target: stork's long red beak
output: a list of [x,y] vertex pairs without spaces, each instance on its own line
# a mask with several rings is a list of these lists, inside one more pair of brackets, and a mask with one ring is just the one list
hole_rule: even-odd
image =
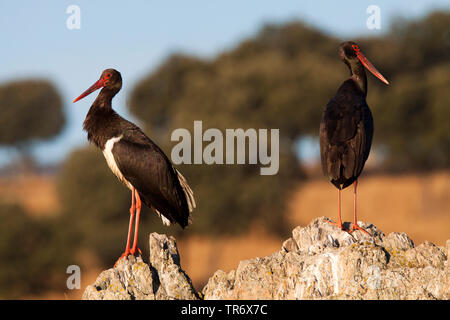
[[77,98],[72,102],[74,103],[90,94],[95,91],[101,88],[105,85],[106,80],[102,78],[101,78],[85,91]]
[[389,85],[389,83],[383,76],[371,63],[359,49],[358,46],[354,45],[353,47],[357,56],[357,57],[361,62],[372,74],[378,78],[383,82],[388,85]]

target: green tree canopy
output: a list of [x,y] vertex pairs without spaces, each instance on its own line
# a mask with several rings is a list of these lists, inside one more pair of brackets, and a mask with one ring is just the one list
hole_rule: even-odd
[[43,140],[51,138],[58,134],[62,129],[65,123],[62,100],[57,90],[51,83],[46,80],[35,79],[37,80],[25,80],[10,82],[4,84],[0,86],[0,108],[2,115],[0,118],[0,144],[8,146],[21,147],[25,146],[36,140]]

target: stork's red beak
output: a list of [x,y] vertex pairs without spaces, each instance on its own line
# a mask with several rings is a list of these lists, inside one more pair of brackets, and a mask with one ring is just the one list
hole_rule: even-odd
[[389,83],[383,76],[371,63],[362,53],[357,45],[354,45],[352,46],[355,52],[357,57],[361,62],[372,74],[378,78],[383,82],[388,85],[389,85]]
[[72,102],[74,103],[90,94],[95,91],[103,87],[106,83],[106,79],[101,78],[85,91],[77,98]]

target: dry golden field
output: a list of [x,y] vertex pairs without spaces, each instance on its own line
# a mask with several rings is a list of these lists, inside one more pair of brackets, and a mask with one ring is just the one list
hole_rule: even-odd
[[25,209],[25,211],[36,217],[55,214],[59,211],[59,204],[54,179],[52,176],[42,175],[19,175],[12,177],[0,178],[0,198],[3,202],[18,203]]
[[[372,223],[387,233],[395,231],[408,233],[417,245],[428,239],[439,246],[445,246],[445,241],[450,238],[450,173],[443,171],[433,173],[393,175],[381,174],[364,175],[360,178],[358,188],[358,219]],[[251,228],[246,235],[231,237],[211,237],[195,235],[189,236],[178,242],[182,266],[190,276],[196,288],[200,290],[211,275],[219,268],[227,272],[236,268],[240,260],[268,255],[280,249],[283,240],[289,236],[281,238],[268,234],[260,224]],[[299,186],[291,195],[287,215],[292,228],[299,225],[304,226],[318,216],[326,216],[336,220],[337,190],[322,177],[318,176]],[[47,212],[58,212],[59,206],[53,177],[46,176],[23,176],[16,178],[5,178],[0,180],[0,196],[13,202],[20,202],[35,217]],[[96,258],[91,252],[83,252],[83,266],[82,289],[67,293],[51,292],[40,298],[79,299],[85,286],[94,281],[100,270],[96,262]],[[344,190],[342,199],[343,221],[351,221],[353,212],[353,192],[351,187]]]

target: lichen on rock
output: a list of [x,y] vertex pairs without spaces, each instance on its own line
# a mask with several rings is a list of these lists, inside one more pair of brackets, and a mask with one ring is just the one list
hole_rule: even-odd
[[359,231],[349,234],[328,223],[329,219],[321,216],[305,227],[296,227],[292,233],[292,237],[283,242],[281,250],[267,257],[250,259],[241,262],[236,270],[229,273],[216,272],[203,289],[204,299],[379,299],[450,299],[449,269],[446,252],[428,241],[416,247],[411,239],[404,233],[392,233],[386,236],[383,232],[371,224],[360,222],[360,226],[369,232],[371,236]]
[[149,238],[150,248],[150,255],[149,264],[144,263],[141,257],[128,256],[126,259],[121,259],[115,267],[102,272],[98,277],[94,284],[88,286],[83,295],[83,299],[92,300],[107,300],[111,299],[122,300],[151,300],[156,299],[160,300],[175,299],[199,299],[198,295],[194,288],[190,279],[182,269],[180,263],[180,259],[175,239],[162,234],[152,233]]
[[[369,232],[370,236],[360,231],[354,231],[351,235],[330,224],[328,218],[321,217],[313,220],[308,226],[294,228],[291,238],[284,241],[279,251],[265,257],[258,257],[241,261],[235,269],[227,273],[221,270],[215,272],[202,290],[201,297],[205,299],[446,299],[450,299],[450,282],[449,263],[450,239],[446,244],[446,248],[438,247],[428,241],[416,246],[407,234],[395,232],[386,235],[372,224],[359,222],[360,226]],[[83,296],[84,299],[199,299],[200,295],[195,290],[187,274],[181,268],[179,254],[174,237],[152,233],[150,237],[150,257],[149,264],[145,264],[140,258],[129,257],[120,261],[117,267],[102,272],[93,285],[88,286]]]

